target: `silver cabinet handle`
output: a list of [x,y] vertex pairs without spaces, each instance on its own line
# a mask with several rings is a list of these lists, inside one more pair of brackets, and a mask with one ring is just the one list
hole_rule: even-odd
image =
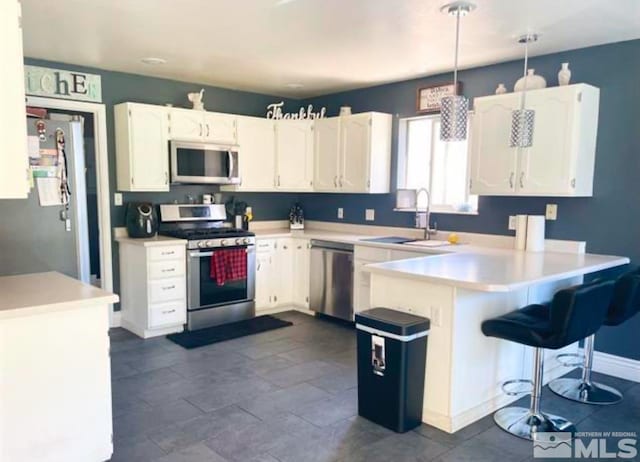
[[287,250],[289,248],[287,247],[289,246],[285,245],[283,247],[284,250]]
[[509,178],[509,182],[510,188],[513,188],[514,186],[514,179],[515,173],[513,172],[512,171]]
[[261,263],[259,262],[258,261],[257,268],[257,269],[255,270],[260,271],[261,267]]
[[175,271],[175,268],[168,268],[166,269],[162,269],[161,271],[162,273],[173,272]]
[[165,172],[165,184],[168,184],[169,182],[168,176],[168,172]]
[[160,255],[174,255],[175,253],[175,251],[165,251],[160,253],[162,254]]
[[170,285],[172,286],[164,286],[163,285],[162,290],[170,290],[175,289],[176,286],[174,285]]
[[277,186],[280,186],[281,184],[281,178],[279,174],[277,177]]
[[302,249],[302,247],[303,246],[299,245],[298,244],[297,249]]
[[203,134],[203,125],[201,122],[199,125],[200,130],[199,132],[199,136],[202,136]]
[[523,188],[524,186],[524,177],[525,173],[523,171],[520,176],[519,185],[520,183],[520,188]]
[[162,314],[170,314],[175,312],[177,310],[175,309],[171,309],[173,310],[168,310],[162,311]]
[[335,176],[334,179],[334,186],[337,187],[338,187],[338,176]]
[[207,129],[206,136],[209,137],[210,133],[210,125],[208,124],[206,125]]
[[342,189],[343,185],[343,178],[341,175],[339,181],[339,185]]

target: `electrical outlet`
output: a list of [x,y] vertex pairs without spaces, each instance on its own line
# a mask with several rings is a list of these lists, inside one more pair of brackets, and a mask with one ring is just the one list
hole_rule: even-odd
[[114,205],[117,206],[122,206],[123,204],[123,198],[122,193],[114,193]]
[[337,218],[339,219],[343,219],[344,217],[344,212],[343,208],[338,208],[337,211]]
[[431,306],[431,315],[430,320],[432,328],[433,327],[441,327],[442,320],[441,317],[442,317],[441,308],[438,306]]
[[508,227],[509,230],[515,230],[516,228],[516,216],[509,216],[509,220]]
[[546,212],[545,217],[546,215],[546,220],[557,220],[557,204],[547,204],[546,207]]
[[375,209],[366,209],[365,214],[365,220],[368,221],[374,221],[375,219]]

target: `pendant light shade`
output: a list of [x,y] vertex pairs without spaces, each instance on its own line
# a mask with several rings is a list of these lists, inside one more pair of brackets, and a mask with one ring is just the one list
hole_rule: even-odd
[[458,62],[459,40],[460,17],[468,14],[475,8],[474,4],[463,1],[458,1],[442,6],[441,11],[445,13],[456,17],[456,31],[453,86],[454,90],[454,95],[441,98],[441,123],[440,140],[446,142],[459,141],[463,141],[467,139],[467,133],[469,102],[468,98],[457,94],[458,84],[457,80]]
[[510,147],[523,148],[531,147],[533,142],[533,137],[535,125],[535,111],[530,109],[526,109],[526,95],[528,79],[527,75],[528,57],[528,44],[537,41],[539,36],[536,34],[528,34],[519,38],[518,43],[524,43],[525,47],[524,74],[524,84],[521,97],[520,109],[512,111],[512,119],[510,137]]

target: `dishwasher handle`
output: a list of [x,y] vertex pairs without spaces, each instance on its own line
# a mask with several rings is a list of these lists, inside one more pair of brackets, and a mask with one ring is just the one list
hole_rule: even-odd
[[338,251],[350,253],[353,253],[354,249],[353,244],[349,244],[345,243],[329,241],[311,239],[311,249],[327,250],[334,251]]

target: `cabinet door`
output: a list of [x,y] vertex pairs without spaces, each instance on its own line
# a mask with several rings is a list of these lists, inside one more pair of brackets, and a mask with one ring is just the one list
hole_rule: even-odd
[[369,182],[371,138],[371,114],[363,114],[361,115],[354,115],[342,118],[341,135],[341,153],[339,185],[341,190],[347,192],[367,192]]
[[275,189],[275,122],[272,120],[248,117],[238,117],[238,143],[240,147],[239,162],[240,174],[242,182],[237,189],[248,191],[262,191]]
[[129,108],[129,151],[131,167],[131,189],[135,191],[169,191],[168,166],[168,117],[165,108],[158,106],[131,104]]
[[313,183],[313,122],[309,120],[277,120],[276,125],[276,166],[277,170],[276,181],[276,189],[292,191],[307,191],[312,189]]
[[472,194],[489,195],[506,195],[515,193],[518,153],[518,149],[510,147],[510,135],[512,111],[519,107],[519,94],[511,94],[492,97],[475,99],[474,104],[475,113],[473,119],[470,141],[471,145],[470,174],[470,190]]
[[205,131],[202,111],[172,108],[169,113],[170,115],[170,139],[190,141],[202,141],[204,136]]
[[0,60],[3,64],[0,89],[0,137],[2,144],[0,151],[0,198],[26,198],[29,192],[28,169],[27,139],[22,42],[22,30],[20,26],[20,4],[15,0],[3,1],[0,11]]
[[340,143],[340,118],[334,116],[333,118],[319,119],[314,122],[314,144],[315,148],[314,177],[314,190],[319,191],[334,191],[338,190],[339,163]]
[[293,250],[292,239],[286,238],[284,239],[279,239],[276,245],[275,257],[273,264],[274,279],[276,282],[274,285],[274,296],[276,305],[282,305],[291,304],[293,300]]
[[256,273],[255,296],[256,311],[260,312],[271,307],[273,295],[272,294],[272,253],[264,253],[256,255]]
[[535,125],[532,146],[522,150],[520,168],[518,180],[518,189],[520,194],[542,195],[569,194],[573,192],[571,186],[573,179],[575,182],[575,150],[572,144],[576,137],[574,132],[575,122],[575,110],[578,103],[578,92],[571,88],[558,87],[541,91],[534,91],[527,95],[526,108],[535,110]]
[[307,308],[309,307],[310,273],[310,258],[309,241],[296,239],[293,242],[293,304]]
[[237,144],[237,139],[236,126],[237,120],[236,116],[227,114],[204,112],[204,141],[232,144]]

